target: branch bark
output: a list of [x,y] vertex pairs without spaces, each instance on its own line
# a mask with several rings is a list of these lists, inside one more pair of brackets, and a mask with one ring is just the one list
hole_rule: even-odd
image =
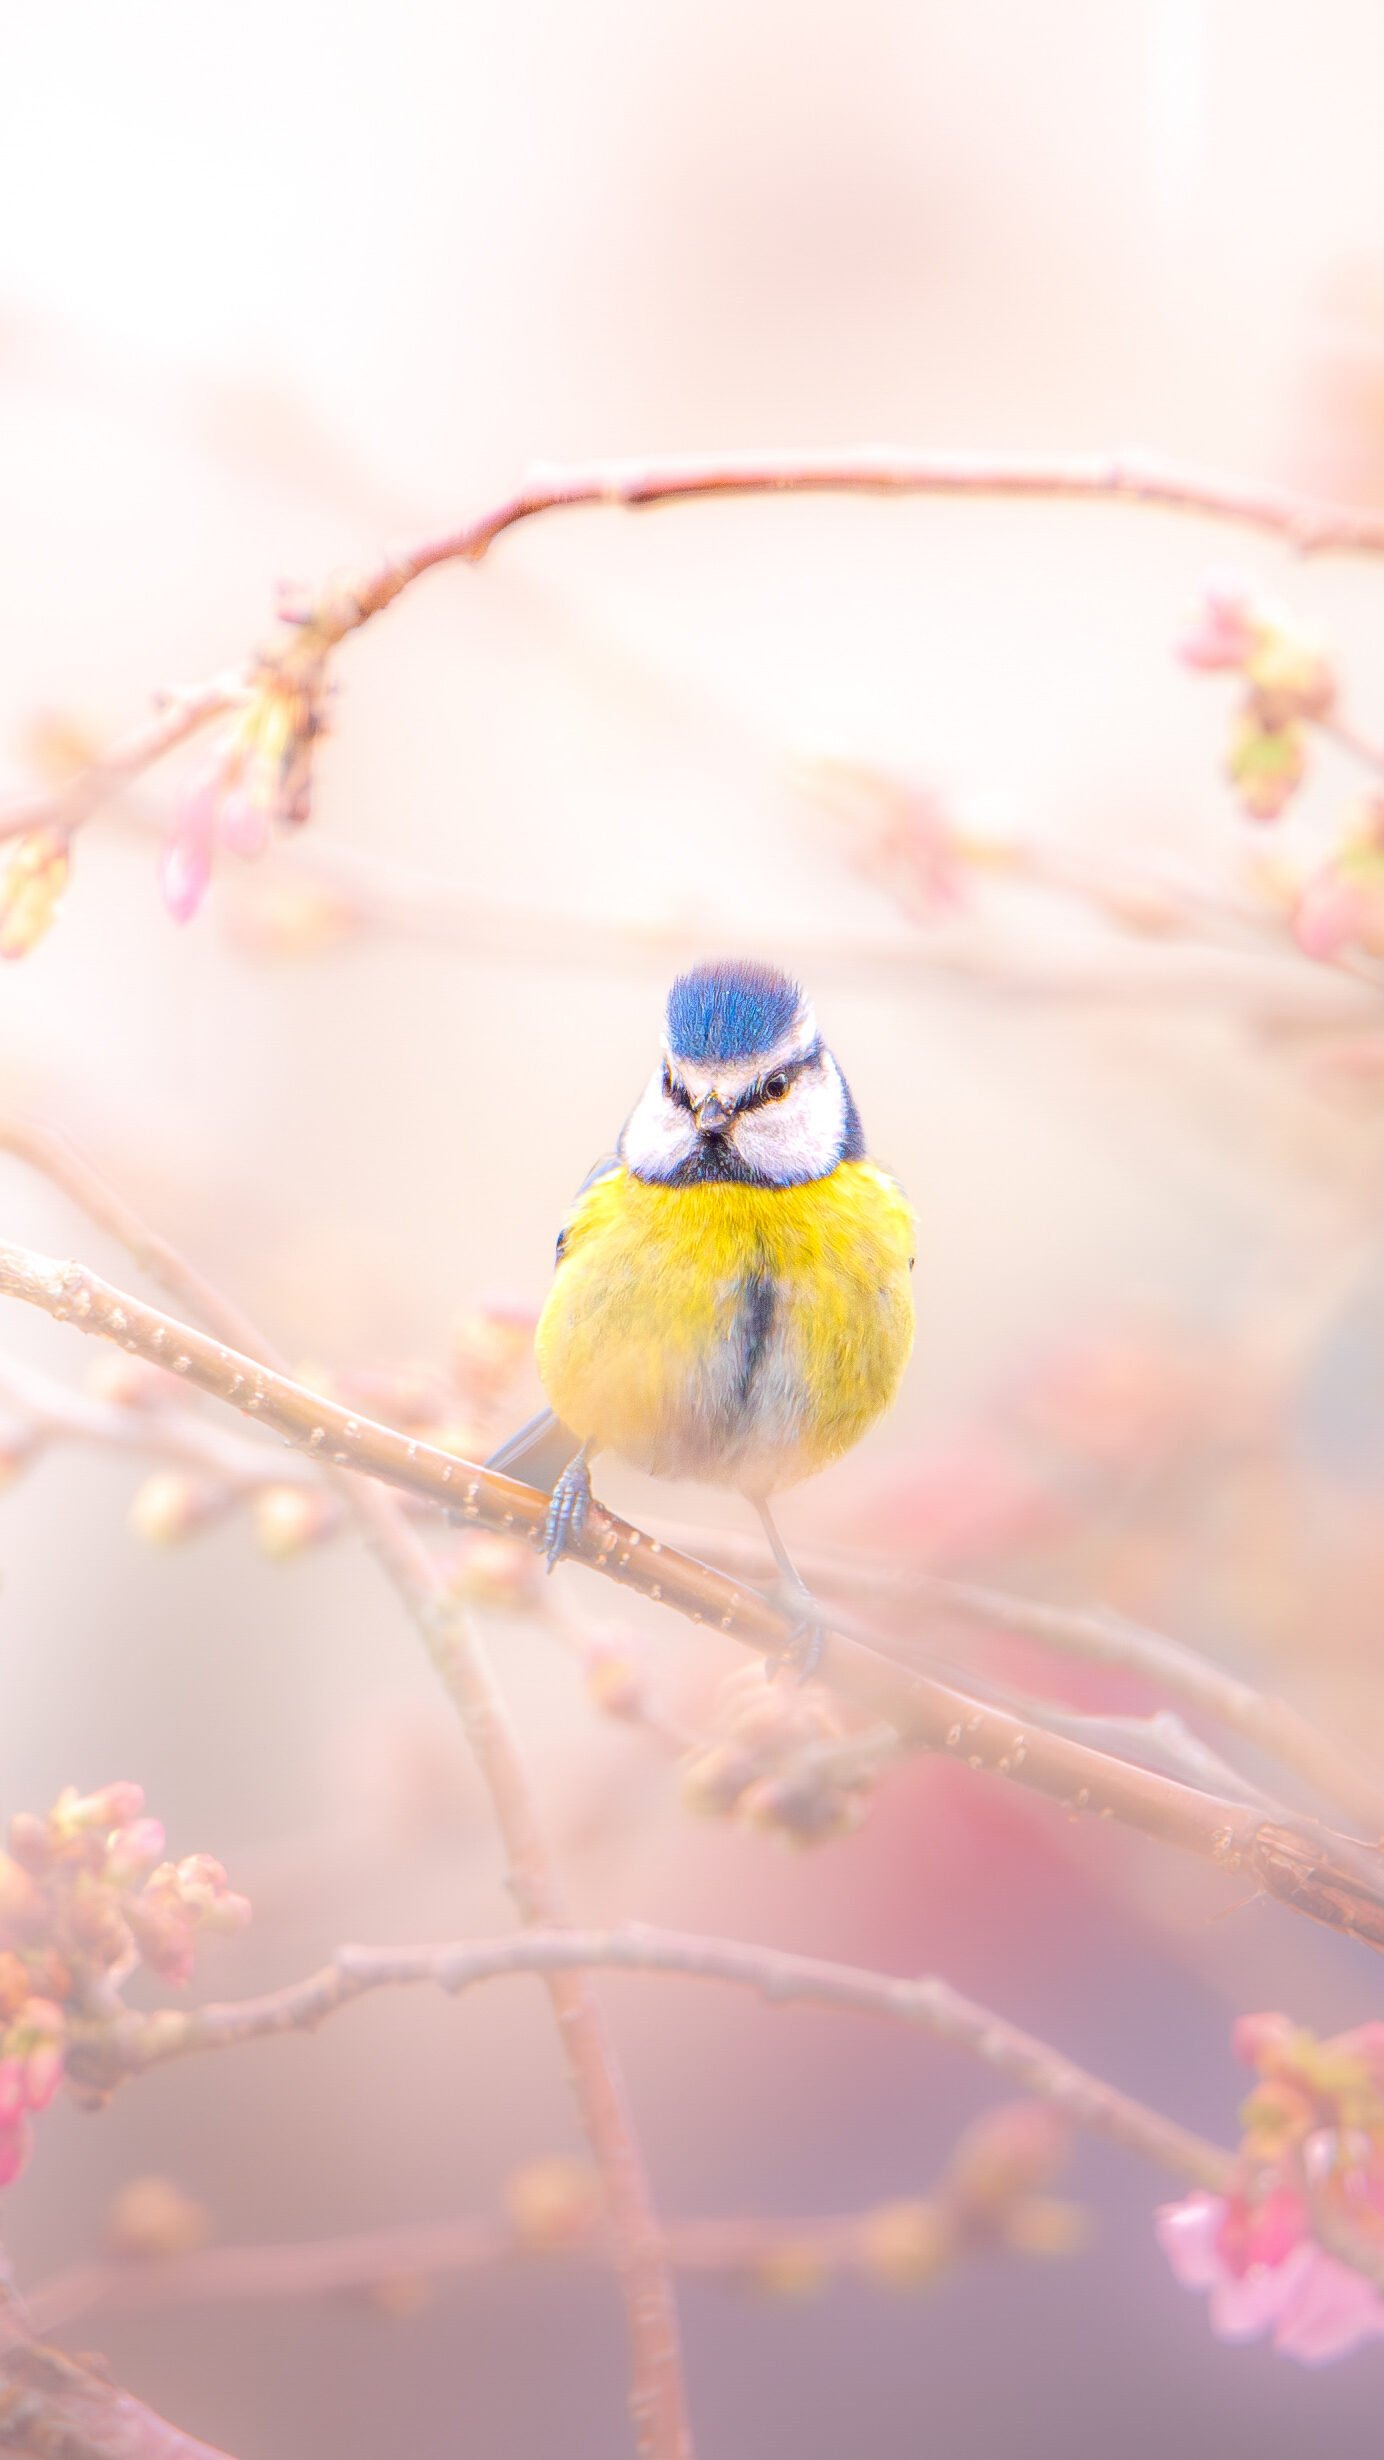
[[[1068,1813],[1118,1821],[1241,1874],[1302,1913],[1379,1948],[1384,1947],[1384,1856],[1313,1821],[1266,1816],[1260,1806],[1194,1788],[1028,1722],[836,1633],[827,1642],[821,1674],[870,1717],[883,1719],[915,1747],[939,1750],[1057,1800]],[[144,1304],[82,1267],[0,1243],[0,1294],[15,1297],[168,1367],[322,1462],[361,1473],[437,1504],[456,1523],[539,1544],[547,1503],[539,1492],[348,1411],[247,1356]],[[763,1654],[777,1657],[790,1639],[789,1619],[767,1599],[596,1506],[573,1555],[601,1574]],[[414,1586],[414,1601],[443,1671],[454,1665],[454,1608],[438,1592],[419,1536],[400,1522],[380,1535],[391,1554],[407,1546],[399,1577]],[[535,1905],[527,1862],[534,1848],[519,1841],[517,1883]],[[475,1712],[481,1748],[489,1748],[483,1713]]]
[[817,494],[1104,502],[1177,512],[1260,532],[1304,555],[1384,553],[1384,517],[1366,509],[1199,471],[1136,453],[999,457],[985,454],[864,449],[841,452],[744,454],[664,461],[611,461],[572,466],[537,465],[511,496],[467,522],[388,559],[360,581],[327,586],[281,627],[278,642],[245,666],[168,698],[160,710],[62,787],[18,799],[0,813],[0,840],[43,826],[69,831],[172,750],[237,707],[307,624],[329,650],[370,621],[423,574],[449,562],[478,562],[503,533],[548,512],[597,506],[632,509],[714,498]]
[[[693,2460],[674,2293],[617,2054],[591,1983],[584,1974],[553,1974],[548,1992],[587,2141],[604,2187],[630,2348],[630,2412],[641,2460]],[[463,1723],[494,1809],[515,1903],[523,1921],[553,1925],[565,1918],[562,1895],[503,1698],[459,1603],[447,1595],[425,1545],[407,1521],[397,1498],[366,1479],[343,1477],[339,1482],[349,1509],[409,1610]],[[224,1338],[262,1355],[267,1347],[253,1323],[147,1224],[113,1187],[63,1140],[25,1122],[0,1122],[0,1143],[38,1168]],[[229,1358],[231,1351],[188,1329],[187,1341],[170,1350],[166,1333],[143,1353],[178,1370],[185,1350],[191,1382],[193,1354]],[[130,1319],[109,1329],[128,1349],[139,1347]],[[267,1367],[251,1373],[283,1381]],[[255,1387],[236,1379],[248,1400]]]

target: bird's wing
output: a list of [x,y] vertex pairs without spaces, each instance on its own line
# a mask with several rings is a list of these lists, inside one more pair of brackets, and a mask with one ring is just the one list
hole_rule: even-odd
[[[485,1461],[485,1468],[515,1476],[523,1482],[549,1493],[580,1448],[578,1441],[550,1409],[544,1409],[518,1429]],[[573,1207],[592,1186],[620,1166],[618,1155],[604,1155],[587,1173],[578,1190]],[[555,1262],[561,1264],[571,1215],[558,1234]]]

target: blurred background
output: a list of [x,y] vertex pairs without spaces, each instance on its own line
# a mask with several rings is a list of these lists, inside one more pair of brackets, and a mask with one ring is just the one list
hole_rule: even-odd
[[[664,980],[680,959],[739,950],[801,966],[882,1156],[918,1205],[920,1342],[900,1407],[859,1454],[783,1509],[787,1536],[1145,1615],[1368,1743],[1380,1740],[1381,1113],[1374,994],[1292,945],[1274,866],[1328,861],[1369,780],[1337,743],[1314,740],[1307,786],[1277,832],[1245,821],[1223,778],[1231,693],[1172,654],[1208,565],[1232,560],[1329,638],[1358,726],[1384,728],[1383,578],[1368,561],[1303,563],[1195,521],[1116,507],[805,499],[555,515],[424,581],[342,652],[310,830],[256,866],[224,859],[203,913],[180,930],[160,902],[157,851],[194,753],[84,830],[59,927],[0,983],[0,1100],[69,1134],[311,1374],[473,1439],[536,1406],[530,1370],[476,1400],[477,1310],[537,1305],[563,1207],[652,1065]],[[484,509],[540,459],[889,443],[1012,452],[1141,446],[1204,466],[1384,505],[1384,169],[1377,140],[1384,18],[1351,0],[1267,20],[1245,0],[858,1],[850,10],[741,0],[186,9],[134,1],[13,16],[0,89],[0,782],[19,791],[263,639],[279,580],[313,583]],[[57,1442],[26,1464],[11,1382],[17,1475],[0,1508],[0,1787],[6,1812],[120,1776],[140,1781],[178,1852],[215,1852],[257,1907],[252,1931],[208,1950],[197,1987],[230,1997],[304,1974],[339,1940],[458,1937],[510,1919],[485,1802],[412,1629],[354,1537],[328,1532],[284,1561],[248,1506],[159,1512],[147,1463]],[[1370,1959],[1198,1866],[921,1759],[884,1772],[862,1825],[815,1851],[696,1809],[668,1738],[602,1707],[601,1666],[632,1666],[668,1725],[715,1734],[736,1653],[567,1571],[556,1613],[484,1612],[578,1918],[672,1921],[950,1980],[1193,2126],[1235,2140],[1234,2013],[1278,2005],[1325,2032],[1378,2010]],[[1090,2235],[1060,2261],[995,2257],[906,2292],[856,2271],[805,2302],[694,2278],[682,2294],[695,2419],[705,2456],[1158,2452],[1244,2443],[1267,2460],[1377,2448],[1378,2353],[1318,2375],[1214,2342],[1153,2243],[1162,2179],[1086,2145],[1070,2174]],[[524,1983],[466,2001],[372,2000],[322,2033],[146,2077],[99,2117],[55,2107],[3,2219],[26,2288],[91,2255],[128,2180],[169,2176],[230,2244],[295,2242],[497,2211],[523,2164],[580,2152],[546,2007]],[[624,2447],[621,2319],[599,2265],[510,2263],[386,2294],[83,2313],[70,2338],[187,2428],[261,2460],[455,2450],[600,2460]],[[675,2218],[851,2214],[927,2192],[994,2086],[936,2044],[669,1983],[605,1983],[662,2211]],[[127,1279],[133,1268],[31,1173],[1,1161],[5,1233]],[[969,1662],[1091,1708],[1139,1696],[973,1633]],[[745,1532],[731,1505],[610,1471],[608,1499],[654,1525]],[[2,1364],[87,1389],[95,1361],[70,1332],[12,1311]]]

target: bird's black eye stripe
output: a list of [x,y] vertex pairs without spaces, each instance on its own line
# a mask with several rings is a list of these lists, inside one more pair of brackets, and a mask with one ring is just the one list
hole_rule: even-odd
[[669,1066],[665,1064],[662,1077],[662,1091],[665,1098],[670,1100],[677,1106],[689,1110],[692,1106],[690,1097],[685,1086],[675,1079]]

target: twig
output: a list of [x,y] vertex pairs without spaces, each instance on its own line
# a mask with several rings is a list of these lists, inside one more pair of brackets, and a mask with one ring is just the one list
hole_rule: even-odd
[[1233,2156],[1081,2069],[1060,2053],[931,1977],[906,1979],[740,1942],[632,1925],[607,1930],[525,1930],[494,1940],[401,1949],[342,1948],[328,1965],[298,1984],[244,2002],[125,2015],[82,2032],[72,2043],[71,2070],[102,2090],[164,2061],[297,2031],[310,2031],[358,1996],[381,1988],[427,1983],[454,1995],[497,1977],[601,1968],[720,1980],[757,1992],[775,2004],[804,2001],[901,2021],[970,2052],[1011,2082],[1053,2103],[1073,2124],[1103,2136],[1196,2184],[1220,2191],[1232,2174]]
[[[673,2291],[615,2048],[587,1976],[554,1974],[548,1989],[583,2125],[606,2196],[631,2353],[630,2410],[641,2460],[693,2460]],[[366,1480],[347,1477],[340,1481],[348,1506],[408,1607],[460,1717],[490,1795],[504,1846],[511,1889],[522,1920],[549,1925],[564,1919],[562,1897],[504,1701],[458,1601],[447,1593],[427,1549],[393,1497]],[[0,1121],[0,1143],[38,1168],[228,1341],[262,1355],[268,1347],[252,1322],[214,1287],[66,1142],[26,1122]],[[171,1350],[165,1338],[144,1353],[179,1370],[179,1360],[203,1352],[231,1353],[189,1331],[187,1342]],[[112,1335],[137,1348],[136,1336],[112,1325]]]
[[0,813],[0,839],[44,825],[70,830],[170,751],[242,702],[260,675],[307,625],[331,648],[379,614],[421,575],[449,562],[478,562],[502,533],[544,513],[583,506],[635,508],[706,498],[796,494],[839,494],[1113,502],[1181,512],[1273,535],[1301,554],[1384,552],[1384,517],[1361,508],[1195,471],[1136,454],[999,457],[955,452],[912,453],[871,448],[841,453],[738,454],[698,459],[535,467],[516,493],[474,519],[387,560],[356,584],[330,586],[309,603],[298,622],[282,625],[279,646],[240,669],[170,698],[161,711],[61,788],[23,798]]
[[227,2460],[229,2456],[167,2422],[103,2376],[46,2344],[11,2342],[0,2357],[0,2450],[32,2455],[34,2460]]
[[[1215,1796],[1043,1730],[837,1634],[827,1642],[822,1673],[869,1716],[884,1719],[917,1747],[938,1749],[1056,1799],[1068,1812],[1121,1821],[1159,1840],[1205,1857],[1229,1872],[1247,1872],[1268,1892],[1323,1923],[1384,1948],[1384,1858],[1309,1819],[1268,1819],[1251,1803]],[[353,1413],[135,1299],[79,1266],[0,1244],[0,1291],[163,1364],[319,1459],[363,1473],[442,1506],[456,1522],[540,1543],[547,1499],[538,1492]],[[790,1637],[789,1618],[764,1598],[596,1506],[573,1553],[593,1569],[761,1653],[778,1656]],[[443,1666],[449,1662],[452,1609],[428,1587],[415,1597]],[[428,1567],[417,1533],[399,1525],[399,1533]]]
[[312,1466],[296,1457],[285,1460],[269,1446],[236,1438],[217,1425],[204,1423],[185,1409],[125,1406],[77,1391],[16,1361],[0,1359],[0,1411],[10,1411],[39,1448],[62,1441],[139,1454],[192,1467],[214,1476],[236,1495],[251,1493],[267,1485],[316,1485]]

